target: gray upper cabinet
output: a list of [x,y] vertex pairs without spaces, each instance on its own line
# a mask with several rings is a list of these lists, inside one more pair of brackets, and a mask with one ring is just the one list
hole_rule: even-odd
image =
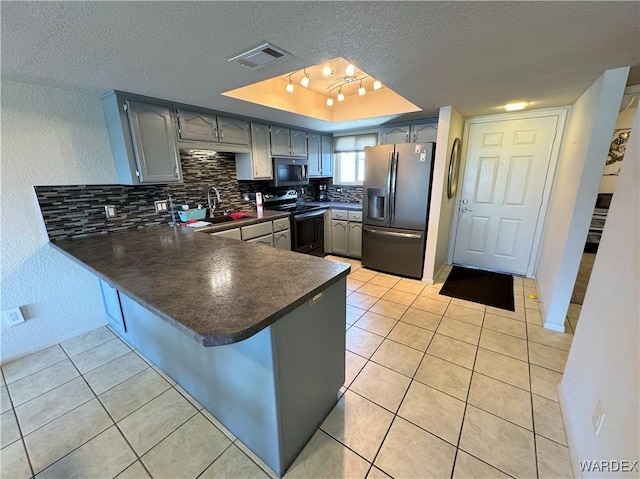
[[255,123],[251,123],[250,127],[251,137],[251,153],[236,154],[236,171],[238,180],[265,180],[272,179],[272,164],[271,155],[272,149],[271,142],[270,129],[268,125]]
[[155,103],[132,99],[119,92],[112,92],[102,97],[106,123],[115,163],[119,183],[131,185],[182,182],[182,175],[176,133],[175,113],[171,107],[161,103]]
[[250,130],[248,121],[209,115],[205,113],[179,109],[178,112],[179,136],[181,140],[204,142],[211,142],[234,145],[250,146]]
[[321,176],[325,177],[329,177],[333,176],[333,136],[323,135],[321,137]]
[[414,123],[403,125],[399,125],[384,127],[380,128],[380,144],[408,143],[415,143],[436,142],[437,132],[437,123]]
[[313,133],[308,133],[308,151],[309,173],[309,177],[321,177],[322,175],[321,139],[320,135]]
[[294,157],[307,158],[307,132],[276,126],[271,126],[271,152],[273,157]]

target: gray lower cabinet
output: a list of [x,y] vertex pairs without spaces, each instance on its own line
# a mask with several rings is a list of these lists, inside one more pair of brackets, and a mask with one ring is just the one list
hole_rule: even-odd
[[211,233],[211,235],[220,236],[233,239],[242,240],[247,242],[264,244],[281,249],[291,250],[290,227],[289,218],[281,218],[271,221],[267,221],[247,226]]
[[349,222],[348,231],[348,256],[356,258],[360,258],[362,254],[362,223],[357,223]]
[[251,239],[245,241],[248,243],[264,244],[268,246],[273,247],[274,245],[274,239],[273,234],[270,234],[256,238]]
[[356,258],[360,258],[362,250],[362,211],[335,210],[334,208],[331,212],[331,252],[344,256]]
[[287,250],[291,251],[291,245],[290,230],[286,229],[288,230],[278,232],[274,232],[273,237],[274,246],[279,249]]
[[211,235],[224,237],[239,240],[241,240],[241,233],[240,228],[235,228],[233,229],[211,233]]
[[339,255],[348,256],[348,222],[340,220],[331,220],[331,236],[332,252]]
[[174,110],[169,106],[131,99],[118,92],[112,92],[102,97],[106,123],[117,172],[119,183],[132,185],[162,183],[174,183],[182,181],[182,175],[176,133]]

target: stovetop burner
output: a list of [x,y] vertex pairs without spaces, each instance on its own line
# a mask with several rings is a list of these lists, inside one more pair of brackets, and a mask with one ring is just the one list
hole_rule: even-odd
[[324,208],[320,206],[316,206],[301,204],[298,203],[298,193],[294,190],[289,190],[287,191],[282,191],[271,194],[267,194],[263,195],[264,199],[264,207],[268,209],[279,211],[287,211],[294,214],[307,212]]

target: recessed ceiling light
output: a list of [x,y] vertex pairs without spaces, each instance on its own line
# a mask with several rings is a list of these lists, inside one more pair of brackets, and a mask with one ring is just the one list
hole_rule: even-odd
[[380,89],[382,86],[381,82],[378,80],[374,80],[373,89],[376,90]]
[[348,76],[353,76],[355,72],[355,67],[353,64],[349,64],[345,69],[345,74]]
[[529,102],[514,102],[516,103],[511,103],[503,105],[503,107],[505,111],[516,111],[525,109],[529,104]]
[[325,67],[324,65],[322,72],[324,76],[328,76],[332,74],[333,72],[332,68],[330,66],[326,65]]

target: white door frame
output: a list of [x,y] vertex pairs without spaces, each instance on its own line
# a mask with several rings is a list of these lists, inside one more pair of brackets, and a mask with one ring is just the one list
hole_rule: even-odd
[[[458,184],[462,185],[464,176],[468,151],[468,138],[471,125],[509,120],[530,119],[556,115],[558,119],[556,133],[551,152],[549,166],[545,179],[542,203],[538,214],[532,249],[527,268],[526,277],[533,278],[538,262],[542,235],[546,221],[553,182],[555,175],[560,150],[563,140],[563,134],[568,114],[571,106],[555,108],[541,109],[515,113],[506,113],[469,118],[465,120],[462,142],[463,152],[460,166],[461,174]],[[455,205],[451,225],[450,237],[453,241],[449,241],[447,259],[449,264],[453,264],[453,258],[458,226],[459,213],[461,202],[462,187],[458,187],[455,199]]]

